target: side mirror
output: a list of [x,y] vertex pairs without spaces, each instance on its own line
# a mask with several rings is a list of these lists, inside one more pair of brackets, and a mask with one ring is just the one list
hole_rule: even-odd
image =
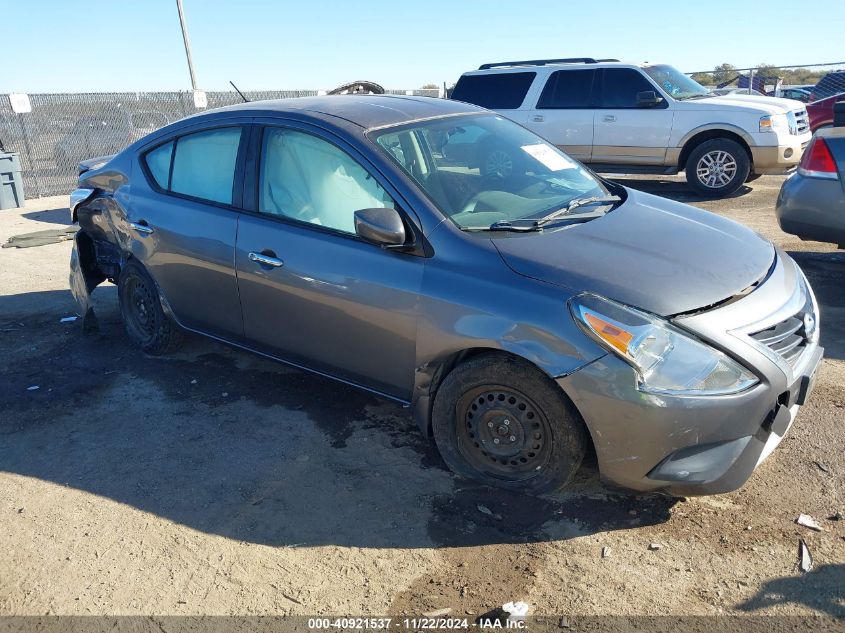
[[663,102],[663,99],[654,91],[643,91],[637,93],[637,106],[644,108],[653,107]]
[[370,242],[385,247],[400,247],[405,245],[406,235],[404,224],[399,213],[393,208],[371,208],[355,211],[354,216],[355,229],[358,236]]

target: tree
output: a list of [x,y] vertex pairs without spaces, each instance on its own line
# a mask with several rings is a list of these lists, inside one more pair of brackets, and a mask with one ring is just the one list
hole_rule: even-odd
[[719,84],[732,81],[737,75],[736,66],[728,63],[722,63],[714,68],[713,75],[714,83]]
[[715,83],[713,73],[705,72],[700,72],[698,73],[693,73],[691,76],[692,79],[700,84],[707,86],[708,85],[714,85]]

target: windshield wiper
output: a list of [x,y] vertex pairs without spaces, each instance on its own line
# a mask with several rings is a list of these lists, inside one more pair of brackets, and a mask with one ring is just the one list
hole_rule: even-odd
[[570,213],[580,207],[601,204],[609,204],[621,202],[622,199],[618,196],[596,196],[584,198],[578,198],[571,200],[568,204],[544,217],[534,221],[534,226],[538,228]]
[[541,231],[542,227],[533,222],[528,224],[515,224],[509,221],[499,221],[487,226],[467,226],[461,227],[461,230],[466,231],[505,231],[520,232]]

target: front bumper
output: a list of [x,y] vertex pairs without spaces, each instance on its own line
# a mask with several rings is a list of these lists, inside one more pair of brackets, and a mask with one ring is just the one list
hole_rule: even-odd
[[[723,396],[675,396],[646,393],[637,389],[637,375],[632,367],[611,353],[557,381],[581,413],[592,437],[602,479],[611,485],[639,491],[662,491],[678,495],[721,494],[741,487],[756,467],[775,449],[792,424],[801,405],[806,402],[824,351],[818,345],[818,327],[813,331],[800,357],[791,365],[764,346],[754,343],[753,334],[783,320],[785,315],[803,314],[808,304],[817,318],[817,308],[811,291],[791,258],[780,252],[768,280],[744,298],[711,311],[674,320],[717,347],[748,364],[758,375],[760,383],[742,393]],[[730,324],[751,324],[737,329]],[[759,314],[769,315],[759,321]]]
[[752,158],[752,171],[757,174],[766,175],[774,175],[787,173],[796,167],[799,162],[804,150],[809,143],[811,136],[807,135],[798,136],[782,137],[778,139],[779,145],[775,146],[754,146],[750,147]]

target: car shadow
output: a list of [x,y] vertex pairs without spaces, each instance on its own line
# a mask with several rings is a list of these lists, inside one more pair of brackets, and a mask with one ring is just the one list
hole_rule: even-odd
[[[648,193],[688,204],[712,201],[712,197],[700,196],[684,181],[675,179],[658,177],[644,178],[616,176],[607,175],[609,179],[622,185]],[[721,199],[737,198],[750,193],[754,190],[747,185],[743,185],[735,192],[727,196],[722,196]]]
[[839,564],[821,565],[808,574],[777,578],[763,583],[755,596],[735,606],[739,610],[748,612],[771,608],[780,605],[801,605],[837,618],[845,618],[845,565]]
[[676,500],[656,495],[633,496],[606,490],[598,481],[594,464],[585,465],[568,491],[536,498],[470,484],[449,473],[432,444],[416,428],[407,409],[350,387],[196,337],[189,337],[183,350],[168,357],[149,357],[127,344],[112,286],[94,292],[101,332],[85,337],[80,322],[60,323],[70,296],[66,291],[44,292],[23,304],[43,306],[40,314],[11,315],[6,297],[0,297],[0,391],[0,469],[104,497],[203,532],[264,545],[297,547],[329,544],[371,548],[457,546],[556,540],[665,522]]
[[52,224],[71,225],[72,223],[68,207],[28,212],[21,216],[30,220]]
[[798,263],[811,285],[820,306],[820,322],[821,344],[825,349],[825,357],[836,359],[845,359],[845,251],[825,252],[799,251],[791,251],[787,253]]

